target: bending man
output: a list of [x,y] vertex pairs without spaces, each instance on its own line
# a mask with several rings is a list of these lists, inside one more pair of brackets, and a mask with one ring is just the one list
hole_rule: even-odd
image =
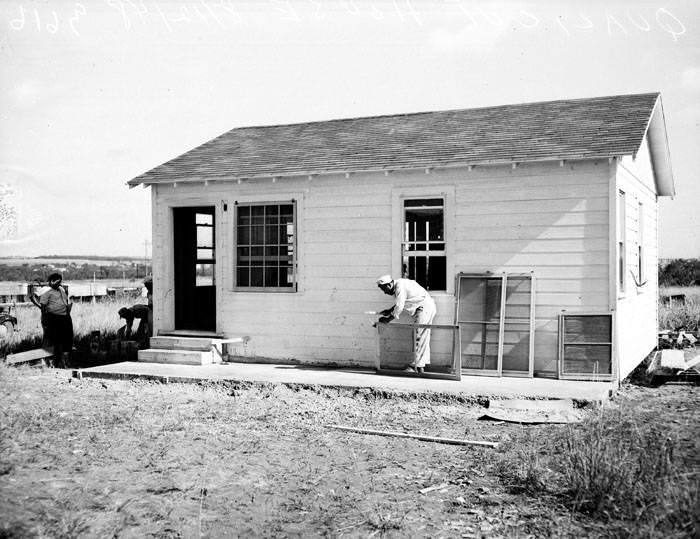
[[[379,323],[388,323],[395,319],[399,319],[401,313],[405,311],[412,316],[415,323],[428,325],[432,323],[436,313],[435,303],[427,291],[415,281],[403,278],[394,280],[390,275],[384,275],[377,280],[378,287],[387,295],[393,295],[396,299],[393,307],[380,312]],[[430,328],[417,328],[415,332],[415,356],[413,361],[406,370],[423,373],[425,365],[430,363]]]
[[[150,311],[147,305],[140,304],[136,304],[131,307],[126,307],[119,309],[118,314],[121,318],[125,319],[126,325],[118,330],[118,336],[127,340],[132,339],[138,341],[140,345],[148,343],[148,338],[150,334],[149,317]],[[139,319],[139,323],[135,332],[133,332],[133,324],[135,319]]]

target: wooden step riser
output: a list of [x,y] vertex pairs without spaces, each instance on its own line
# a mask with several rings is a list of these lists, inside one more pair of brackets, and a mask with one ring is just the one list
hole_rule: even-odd
[[213,363],[213,356],[211,351],[168,350],[166,349],[149,349],[138,351],[138,361],[143,362],[188,365],[209,365]]
[[210,351],[212,346],[219,343],[219,339],[199,338],[165,337],[160,336],[150,338],[150,347],[157,349],[180,350]]

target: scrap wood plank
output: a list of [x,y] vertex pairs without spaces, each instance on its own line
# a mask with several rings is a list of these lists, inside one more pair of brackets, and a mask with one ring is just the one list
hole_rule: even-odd
[[49,358],[53,356],[53,350],[50,348],[41,348],[13,354],[9,354],[6,358],[6,364],[11,365],[17,365],[25,363],[28,363]]
[[419,491],[421,494],[425,494],[429,492],[431,492],[435,490],[442,490],[450,487],[451,486],[447,483],[439,483],[441,484],[434,485],[424,488]]
[[337,425],[328,425],[328,428],[364,434],[368,434],[391,437],[410,438],[425,441],[455,445],[473,445],[496,448],[500,445],[496,442],[468,440],[428,436],[407,433],[366,429]]
[[505,400],[490,400],[487,412],[477,419],[494,419],[500,421],[535,424],[548,423],[575,423],[583,420],[583,411],[574,408],[572,399],[543,400],[539,401],[523,399],[507,399]]

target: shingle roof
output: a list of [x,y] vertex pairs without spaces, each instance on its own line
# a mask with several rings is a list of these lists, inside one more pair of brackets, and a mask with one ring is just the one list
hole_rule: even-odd
[[356,118],[285,125],[245,127],[233,129],[131,180],[129,184],[189,181],[378,170],[391,170],[465,164],[484,164],[606,157],[637,154],[659,95],[659,93],[639,94],[521,104],[482,108]]

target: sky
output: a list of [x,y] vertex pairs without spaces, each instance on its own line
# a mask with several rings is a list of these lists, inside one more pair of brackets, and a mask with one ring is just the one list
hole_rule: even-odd
[[151,250],[150,189],[126,187],[128,180],[234,127],[449,109],[655,91],[662,94],[677,197],[660,201],[660,257],[700,257],[700,1],[578,1],[496,2],[456,0],[260,0],[256,3],[233,0],[150,1],[146,0],[107,0],[10,2],[0,1],[0,256],[77,255],[143,255]]

